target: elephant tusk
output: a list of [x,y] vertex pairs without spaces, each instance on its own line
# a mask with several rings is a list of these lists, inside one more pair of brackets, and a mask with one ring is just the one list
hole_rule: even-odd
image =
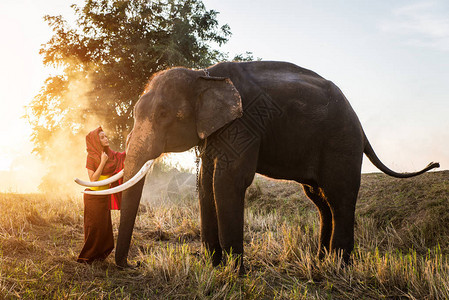
[[142,167],[133,177],[121,185],[120,185],[116,187],[104,190],[94,191],[83,191],[83,193],[93,195],[107,195],[117,193],[125,190],[131,187],[141,180],[147,173],[150,169],[151,168],[154,161],[155,160],[148,160]]
[[124,173],[123,168],[121,171],[114,175],[104,180],[91,182],[89,181],[84,181],[80,179],[76,178],[75,181],[77,183],[80,185],[88,187],[97,187],[107,185],[111,183],[115,182],[121,178],[122,178]]

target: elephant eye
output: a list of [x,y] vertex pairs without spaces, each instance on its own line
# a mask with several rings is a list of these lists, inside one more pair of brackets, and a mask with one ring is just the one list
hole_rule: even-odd
[[166,110],[161,110],[158,114],[158,119],[162,119],[166,118],[168,114]]

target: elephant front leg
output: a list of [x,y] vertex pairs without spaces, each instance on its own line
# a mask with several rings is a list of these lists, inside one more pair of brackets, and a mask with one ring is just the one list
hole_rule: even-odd
[[237,263],[240,275],[244,273],[243,256],[243,245],[244,213],[244,199],[246,187],[240,182],[235,182],[235,173],[224,176],[215,176],[214,181],[215,205],[216,203],[218,221],[219,237],[221,247],[225,252],[227,254],[231,254],[237,258]]
[[201,221],[201,235],[202,241],[206,249],[210,253],[213,266],[218,266],[222,260],[222,249],[219,241],[218,226],[216,210],[213,191],[213,183],[211,165],[207,161],[203,161],[200,175],[199,190],[200,213]]

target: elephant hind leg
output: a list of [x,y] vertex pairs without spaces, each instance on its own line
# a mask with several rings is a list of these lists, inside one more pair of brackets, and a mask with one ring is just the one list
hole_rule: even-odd
[[333,228],[332,221],[332,213],[330,208],[321,190],[316,186],[303,185],[304,191],[308,198],[315,204],[319,211],[320,217],[320,229],[319,246],[318,255],[320,259],[324,258],[324,255],[330,250],[330,246]]
[[[354,246],[354,232],[355,210],[358,192],[360,185],[360,173],[351,175],[347,173],[340,176],[336,175],[333,180],[327,182],[328,184],[323,188],[326,199],[332,213],[332,224],[333,228],[330,245],[330,250],[334,252],[341,253],[345,262],[348,263]],[[336,177],[340,180],[335,180]]]

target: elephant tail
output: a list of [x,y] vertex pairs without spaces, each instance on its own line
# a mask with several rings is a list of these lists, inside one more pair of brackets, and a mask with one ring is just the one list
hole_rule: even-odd
[[408,178],[416,176],[424,173],[432,169],[440,167],[440,165],[441,164],[432,162],[430,163],[423,169],[421,171],[409,173],[398,173],[390,169],[382,163],[380,159],[377,156],[365,134],[365,143],[364,152],[371,162],[380,170],[386,174],[393,177],[400,178]]

